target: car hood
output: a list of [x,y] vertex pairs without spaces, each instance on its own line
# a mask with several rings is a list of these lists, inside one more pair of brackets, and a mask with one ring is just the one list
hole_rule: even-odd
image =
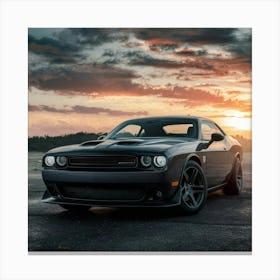
[[151,138],[147,139],[110,139],[89,141],[78,145],[65,146],[53,149],[48,152],[48,154],[62,154],[66,153],[77,154],[97,154],[104,153],[135,152],[143,152],[141,151],[150,152],[163,152],[176,145],[184,145],[188,143],[192,144],[197,140],[187,138],[183,139],[157,138]]

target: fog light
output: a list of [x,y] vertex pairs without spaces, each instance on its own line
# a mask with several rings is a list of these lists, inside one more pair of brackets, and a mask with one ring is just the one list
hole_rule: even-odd
[[161,191],[157,191],[156,194],[157,197],[160,198],[162,197],[162,192]]
[[67,158],[64,156],[58,156],[56,159],[56,163],[60,166],[62,167],[66,165],[67,163]]
[[159,168],[166,166],[167,162],[167,160],[165,156],[155,156],[154,159],[154,163],[156,167],[161,167]]
[[55,161],[55,157],[53,156],[46,156],[44,160],[45,164],[50,167],[54,165]]
[[150,156],[141,156],[140,160],[141,164],[145,167],[149,167],[151,165],[152,159]]

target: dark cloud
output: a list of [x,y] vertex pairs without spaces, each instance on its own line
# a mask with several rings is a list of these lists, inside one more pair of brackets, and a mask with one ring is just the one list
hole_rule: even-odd
[[117,58],[110,58],[103,61],[104,66],[105,65],[115,65],[120,64],[121,60]]
[[151,51],[162,52],[168,52],[173,51],[180,45],[173,43],[154,43],[156,44],[151,44],[150,43],[149,48]]
[[127,34],[122,32],[121,29],[115,28],[70,28],[72,29],[68,29],[76,36],[78,36],[79,40],[79,44],[85,44],[93,46],[96,46],[101,45],[105,43],[117,41],[126,41],[128,40],[128,36]]
[[38,105],[40,106],[34,105],[29,105],[28,108],[29,112],[39,112],[43,111],[53,113],[61,113],[65,114],[67,113],[88,114],[94,114],[92,115],[98,114],[102,114],[114,116],[144,116],[148,114],[146,111],[142,111],[130,112],[119,110],[114,110],[105,108],[97,107],[89,107],[77,105],[69,108],[63,109],[59,109],[54,107],[43,105]]
[[[60,32],[56,33],[54,37],[46,37],[38,38],[31,35],[28,36],[28,47],[29,51],[38,55],[42,56],[47,59],[50,63],[61,64],[70,64],[80,62],[86,58],[84,54],[83,55],[83,50],[87,47],[93,48],[108,42],[123,41],[127,40],[127,34],[122,32],[117,29],[91,28],[73,28],[71,29],[65,29]],[[113,63],[112,59],[106,63]],[[118,62],[114,60],[114,64]]]
[[112,51],[114,50],[106,49],[103,53],[103,55],[101,56],[106,57],[115,57],[116,56],[116,52]]
[[[230,58],[226,59],[220,58],[214,58],[216,59],[202,57],[204,58],[198,57],[194,59],[188,58],[184,60],[184,65],[186,69],[181,69],[182,71],[177,74],[178,80],[183,80],[187,79],[194,80],[201,78],[205,78],[206,79],[223,77],[228,76],[233,76],[239,73],[244,75],[244,77],[250,75],[251,71],[251,63],[248,62],[247,58]],[[193,68],[193,71],[188,70]]]
[[201,60],[186,59],[184,62],[185,67],[192,68],[207,70],[213,70],[214,73],[215,71],[215,66],[212,60],[205,60],[199,59]]
[[205,56],[209,53],[207,51],[202,49],[203,50],[196,50],[188,49],[184,49],[186,50],[182,50],[175,53],[178,55],[187,56]]
[[212,58],[204,57],[207,53],[207,51],[199,50],[201,51],[188,51],[188,56],[185,56],[178,60],[174,60],[162,58],[155,57],[148,54],[142,51],[130,51],[123,53],[123,57],[127,59],[129,65],[136,66],[148,66],[158,68],[172,69],[181,68],[192,68],[198,70],[205,70],[200,75],[209,78],[215,76],[225,76],[235,71],[246,73],[251,72],[251,64],[247,58],[226,58],[228,59],[220,58]]
[[186,66],[180,61],[170,60],[166,59],[162,59],[154,57],[142,51],[129,51],[125,53],[122,55],[128,59],[128,64],[130,65],[143,66],[148,66],[160,68],[181,68]]
[[[174,49],[180,45],[189,44],[197,46],[210,45],[217,45],[223,47],[234,55],[238,57],[247,57],[249,60],[251,57],[251,29],[245,28],[173,28],[144,28],[136,29],[126,29],[127,32],[130,32],[135,34],[137,38],[150,42],[150,47],[153,48],[153,46],[158,45],[174,46]],[[199,54],[199,52],[191,54],[189,51],[188,55],[203,55],[203,53]]]
[[103,64],[108,65],[116,65],[121,63],[121,60],[118,56],[118,55],[115,51],[108,49],[104,51],[102,57],[106,59],[103,62]]
[[251,63],[252,57],[252,34],[251,29],[248,29],[243,28],[239,29],[235,32],[235,36],[236,40],[227,46],[226,47],[227,50],[232,53],[237,57],[247,59],[248,63]]
[[173,42],[178,43],[184,43],[207,44],[223,44],[235,42],[236,38],[235,33],[238,29],[234,28],[138,28],[133,29],[125,29],[135,34],[137,38],[144,40],[157,40]]
[[104,90],[107,92],[117,92],[127,91],[127,88],[130,88],[132,83],[131,79],[139,77],[132,71],[126,70],[108,65],[100,64],[90,64],[86,65],[78,65],[74,68],[56,67],[51,67],[30,71],[29,76],[29,86],[32,87],[32,86],[42,90],[51,90],[66,94],[81,93],[103,92]]
[[55,39],[47,37],[39,38],[39,39],[29,35],[28,38],[28,50],[31,52],[44,57],[52,63],[59,64],[63,64],[74,63],[82,59],[84,55],[80,55],[78,46],[74,45]]
[[239,42],[241,43],[238,43],[231,45],[226,48],[229,52],[233,53],[236,57],[247,58],[247,62],[250,63],[251,63],[252,57],[251,42],[248,42],[247,44],[243,42]]

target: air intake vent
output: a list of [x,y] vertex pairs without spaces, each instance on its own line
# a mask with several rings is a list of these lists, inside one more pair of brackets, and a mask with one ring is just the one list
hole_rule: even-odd
[[117,142],[116,144],[119,145],[133,145],[143,143],[143,140],[139,140],[141,139],[137,140],[122,140]]
[[133,185],[129,184],[112,184],[114,185],[106,184],[82,183],[58,183],[57,186],[61,194],[65,197],[78,199],[97,200],[110,200],[133,201],[138,201],[144,198],[145,192],[145,188],[137,183]]
[[139,144],[139,142],[133,141],[135,142],[129,141],[124,141],[116,143],[118,145],[132,145]]

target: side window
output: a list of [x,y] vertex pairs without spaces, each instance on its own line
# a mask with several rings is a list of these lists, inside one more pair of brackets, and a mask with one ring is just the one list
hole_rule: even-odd
[[214,133],[218,133],[224,135],[224,134],[214,123],[206,122],[202,122],[201,127],[202,136],[202,140],[210,141],[209,140],[211,139],[211,135]]
[[139,131],[140,133],[141,127],[142,126],[131,124],[129,125],[128,125],[123,128],[119,131],[115,137],[115,138],[119,138],[134,137],[138,136]]
[[224,131],[223,131],[215,124],[213,124],[214,128],[215,128],[215,132],[213,133],[219,133],[223,135],[225,135]]
[[212,132],[210,124],[208,123],[203,122],[201,125],[201,129],[202,139],[203,140],[209,141],[211,138],[211,133],[212,135],[211,130]]
[[189,129],[192,128],[193,128],[193,124],[174,124],[170,125],[167,125],[163,127],[164,132],[167,134],[181,134],[182,136],[186,136]]

